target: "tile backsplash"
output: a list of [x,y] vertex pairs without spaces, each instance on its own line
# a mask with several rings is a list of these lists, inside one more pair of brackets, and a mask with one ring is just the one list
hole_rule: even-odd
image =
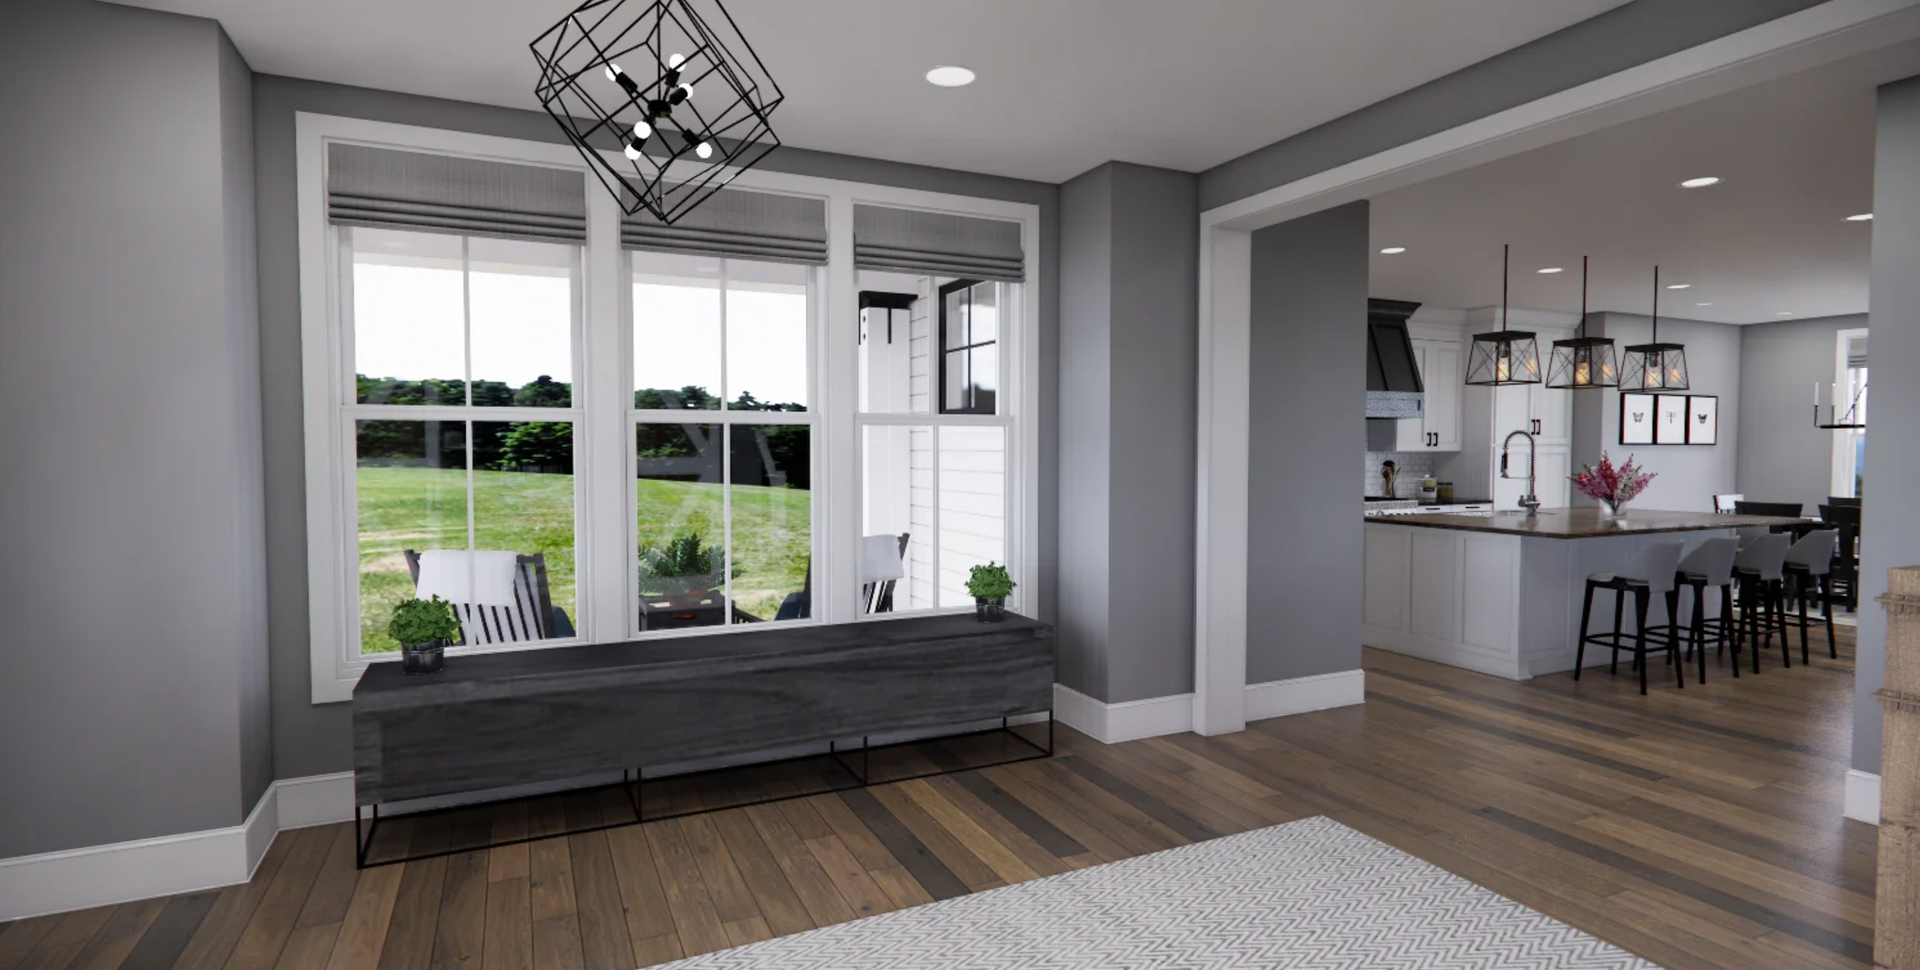
[[1382,474],[1382,463],[1393,460],[1398,468],[1397,498],[1418,498],[1419,480],[1435,473],[1435,453],[1425,452],[1404,453],[1400,452],[1367,452],[1364,473],[1365,495],[1383,495],[1385,486]]

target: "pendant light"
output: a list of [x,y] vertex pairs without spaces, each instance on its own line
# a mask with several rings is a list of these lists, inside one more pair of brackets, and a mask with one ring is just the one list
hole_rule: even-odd
[[1510,246],[1503,246],[1503,263],[1501,309],[1501,330],[1475,334],[1469,356],[1466,384],[1472,386],[1504,386],[1542,384],[1536,333],[1509,330],[1507,326],[1508,282]]
[[1547,387],[1572,390],[1610,388],[1619,385],[1615,343],[1611,338],[1586,336],[1585,329],[1588,307],[1588,257],[1583,256],[1581,323],[1576,338],[1554,341],[1548,373]]
[[1659,342],[1658,333],[1659,267],[1655,266],[1654,273],[1652,333],[1650,343],[1626,346],[1620,388],[1624,391],[1676,391],[1689,389],[1688,369],[1684,345]]

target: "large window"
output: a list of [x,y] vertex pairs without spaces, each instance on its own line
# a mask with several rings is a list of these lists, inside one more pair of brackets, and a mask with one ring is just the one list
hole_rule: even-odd
[[[1037,207],[754,171],[672,226],[625,214],[569,148],[306,115],[297,120],[309,613],[315,702],[346,700],[366,666],[398,655],[387,629],[397,603],[435,595],[455,604],[463,634],[453,653],[703,637],[751,637],[761,630],[971,608],[964,586],[972,565],[1006,563],[1020,584],[1009,605],[1018,611],[1035,596],[1037,339],[1028,324],[1040,303],[1026,254],[1037,249]],[[870,310],[861,290],[884,292]]]
[[811,618],[813,434],[811,270],[802,265],[639,251],[631,253],[636,567],[639,575],[634,630],[645,633],[701,626],[799,620]]
[[[1836,421],[1847,422],[1866,423],[1868,394],[1867,329],[1848,329],[1837,332],[1836,380],[1829,394]],[[1833,433],[1832,496],[1863,497],[1866,454],[1866,428],[1836,429]]]
[[387,655],[399,648],[386,631],[396,603],[437,594],[460,611],[466,648],[571,638],[577,609],[577,501],[572,450],[577,416],[572,393],[578,312],[578,248],[558,244],[344,226],[338,230],[352,394],[342,416],[351,423],[353,510],[348,540],[354,551],[357,652]]

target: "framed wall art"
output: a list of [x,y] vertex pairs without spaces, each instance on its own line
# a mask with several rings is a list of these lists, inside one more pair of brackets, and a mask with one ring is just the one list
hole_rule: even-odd
[[1655,395],[1635,393],[1621,393],[1620,398],[1620,427],[1619,444],[1624,445],[1649,445],[1655,443]]
[[1717,445],[1718,417],[1718,397],[1710,395],[1691,395],[1687,397],[1688,402],[1686,442],[1692,445]]

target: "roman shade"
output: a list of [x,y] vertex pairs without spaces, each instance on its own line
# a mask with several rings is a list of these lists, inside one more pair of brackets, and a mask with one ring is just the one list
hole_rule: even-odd
[[1868,366],[1868,337],[1863,336],[1850,339],[1846,347],[1847,361],[1848,366],[1854,368],[1860,368]]
[[1020,223],[873,205],[854,206],[855,262],[859,268],[924,273],[939,276],[1008,281],[1023,281],[1025,264]]
[[727,188],[717,191],[669,226],[645,210],[622,219],[622,243],[628,248],[823,265],[827,262],[828,246],[825,200]]
[[328,218],[335,224],[478,235],[582,244],[587,236],[584,173],[568,170],[346,144],[328,145]]

